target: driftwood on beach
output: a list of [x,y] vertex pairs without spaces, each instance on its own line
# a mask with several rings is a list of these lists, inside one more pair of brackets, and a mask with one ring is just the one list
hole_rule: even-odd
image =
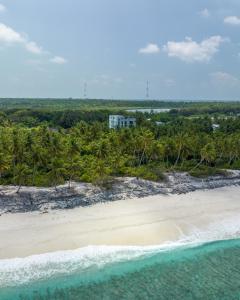
[[205,178],[201,179],[192,177],[185,173],[170,173],[166,174],[166,180],[162,182],[155,182],[134,178],[117,178],[114,182],[111,189],[106,189],[98,187],[88,183],[74,183],[70,190],[67,184],[53,188],[22,187],[20,192],[16,193],[18,187],[10,186],[0,186],[0,214],[7,213],[38,211],[46,212],[50,209],[68,209],[80,206],[86,206],[98,203],[119,200],[123,200],[127,198],[140,197],[161,194],[180,194],[202,189],[210,189],[233,185],[240,185],[240,171],[230,171],[226,176],[222,175]]

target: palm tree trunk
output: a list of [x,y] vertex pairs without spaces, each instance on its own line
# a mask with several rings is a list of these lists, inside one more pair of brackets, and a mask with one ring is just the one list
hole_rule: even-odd
[[178,155],[176,160],[174,164],[174,167],[176,167],[179,161],[181,154],[182,148],[182,144],[179,148]]
[[144,155],[145,154],[146,144],[144,145],[144,149],[143,149],[141,157],[139,162],[139,166],[141,166]]
[[201,159],[199,163],[190,170],[189,173],[190,173],[197,168],[203,163],[204,159]]
[[22,186],[21,183],[19,185],[16,193],[18,194],[19,193]]

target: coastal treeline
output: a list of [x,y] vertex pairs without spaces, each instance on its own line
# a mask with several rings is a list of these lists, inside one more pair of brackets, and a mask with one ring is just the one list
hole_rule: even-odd
[[159,108],[176,109],[182,111],[186,115],[200,113],[214,113],[218,112],[232,113],[230,112],[240,113],[240,102],[236,101],[229,101],[225,102],[221,101],[184,101],[150,100],[122,100],[86,99],[76,99],[70,98],[66,99],[52,98],[47,98],[43,99],[37,98],[0,98],[0,110],[36,110],[57,111],[74,110],[80,110],[84,111],[97,110],[122,110],[138,108],[154,109]]
[[195,176],[201,176],[222,173],[224,169],[240,169],[240,118],[223,119],[219,120],[221,127],[214,131],[212,127],[212,119],[207,116],[195,119],[179,118],[171,122],[167,122],[160,126],[142,115],[138,120],[140,124],[135,128],[127,128],[116,130],[109,130],[106,122],[97,122],[89,123],[82,121],[71,127],[67,128],[62,127],[52,128],[44,123],[38,126],[30,127],[9,123],[0,125],[0,184],[13,184],[20,187],[24,185],[45,186],[56,186],[67,181],[70,187],[72,181],[83,181],[101,185],[107,184],[117,176],[133,176],[153,180],[164,180],[164,171],[186,171]]
[[61,99],[53,98],[46,98],[42,99],[38,98],[22,98],[24,99],[16,98],[0,98],[0,109],[39,109],[59,111],[60,110],[72,110],[73,106],[77,110],[88,110],[111,109],[118,109],[145,108],[182,108],[191,105],[191,102],[176,101],[168,101],[146,100],[148,101],[140,100],[115,100],[93,99],[81,99],[65,98]]

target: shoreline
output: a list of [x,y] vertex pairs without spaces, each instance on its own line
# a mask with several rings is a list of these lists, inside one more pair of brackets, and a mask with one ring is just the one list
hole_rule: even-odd
[[170,242],[177,242],[184,238],[188,240],[217,240],[240,237],[240,203],[239,198],[240,188],[231,186],[212,190],[202,190],[179,195],[158,195],[97,204],[89,207],[80,207],[70,210],[52,210],[47,214],[36,212],[5,214],[0,217],[0,259],[8,259],[18,257],[26,257],[46,253],[76,249],[92,245],[97,246],[158,246]]
[[48,212],[52,210],[67,209],[72,209],[76,207],[82,207],[91,206],[96,204],[136,198],[140,198],[158,195],[166,195],[185,194],[199,190],[209,190],[229,186],[240,186],[240,170],[230,170],[227,176],[221,175],[204,178],[196,178],[191,176],[186,173],[165,173],[166,181],[160,182],[156,182],[130,177],[116,178],[111,189],[104,189],[89,183],[80,183],[74,182],[71,189],[68,188],[68,184],[58,186],[57,189],[53,188],[27,187],[22,187],[19,193],[16,193],[18,187],[12,186],[0,186],[0,216],[6,213],[33,212],[33,211]]

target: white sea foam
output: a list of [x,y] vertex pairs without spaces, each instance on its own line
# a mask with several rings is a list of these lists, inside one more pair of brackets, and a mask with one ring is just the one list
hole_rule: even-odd
[[133,246],[90,246],[74,250],[62,251],[31,256],[24,258],[20,258],[0,260],[0,287],[9,286],[13,286],[27,283],[30,281],[35,281],[49,278],[63,274],[70,274],[76,272],[89,270],[91,268],[100,268],[107,264],[115,263],[123,261],[131,260],[135,258],[139,258],[143,256],[150,255],[160,250],[171,249],[169,248],[177,247],[177,242],[176,245],[171,244],[160,246],[139,247]]
[[74,250],[66,251],[60,251],[56,252],[30,256],[25,258],[5,259],[0,261],[0,287],[13,286],[25,284],[29,282],[51,278],[57,276],[71,274],[75,272],[84,272],[93,268],[101,268],[108,264],[121,262],[135,259],[158,253],[158,252],[171,250],[180,247],[187,247],[196,246],[208,242],[236,238],[240,238],[240,215],[234,218],[226,219],[219,222],[213,223],[204,230],[200,230],[197,228],[193,228],[190,234],[186,236],[182,236],[178,241],[166,243],[159,246],[146,246],[142,247],[138,246],[90,246]]
[[235,215],[234,217],[226,218],[220,221],[214,222],[209,225],[204,229],[200,229],[197,227],[192,227],[191,231],[188,235],[184,236],[184,234],[181,239],[184,243],[195,243],[195,244],[199,243],[203,243],[220,240],[232,239],[236,238],[240,238],[240,215]]

